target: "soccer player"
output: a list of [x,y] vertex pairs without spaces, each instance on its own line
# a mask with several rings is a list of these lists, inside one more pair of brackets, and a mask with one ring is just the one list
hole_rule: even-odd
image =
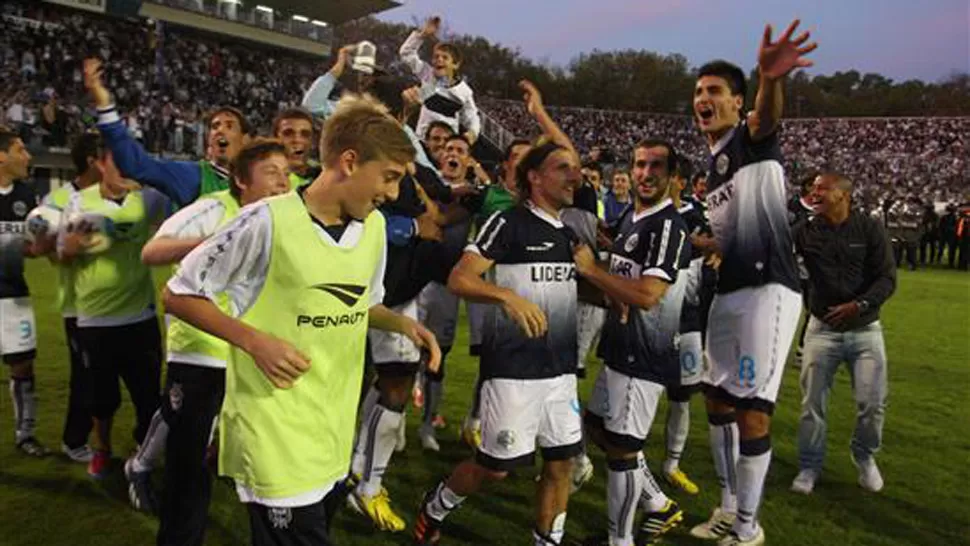
[[[222,403],[229,347],[222,341],[206,334],[173,317],[169,319],[167,341],[167,374],[165,394],[148,433],[138,452],[126,462],[125,473],[128,480],[130,501],[135,508],[150,512],[159,509],[160,523],[157,539],[159,545],[203,544],[208,503],[211,495],[211,479],[204,462],[213,422]],[[159,266],[176,264],[186,255],[238,215],[240,209],[265,197],[289,192],[286,149],[279,141],[258,139],[246,145],[236,157],[232,166],[233,184],[229,189],[201,198],[168,219],[142,250],[142,260],[146,265]],[[165,455],[164,487],[158,504],[150,485],[151,469],[163,451]]]
[[679,357],[675,339],[678,331],[686,279],[679,271],[685,268],[691,252],[687,227],[668,196],[670,180],[677,168],[677,155],[670,144],[660,140],[647,140],[636,145],[633,154],[632,178],[635,188],[633,209],[620,220],[610,257],[609,271],[599,268],[589,247],[577,247],[575,260],[579,274],[602,291],[612,304],[601,336],[600,351],[606,364],[597,378],[585,417],[586,429],[591,439],[606,452],[608,471],[607,503],[610,525],[608,544],[612,546],[633,546],[633,529],[637,505],[642,503],[646,511],[637,540],[638,545],[655,540],[682,520],[683,514],[677,503],[669,499],[658,486],[649,470],[642,451],[664,390],[679,383]]
[[425,495],[414,530],[416,544],[437,544],[443,520],[487,481],[504,479],[513,468],[534,464],[537,443],[545,460],[537,492],[536,524],[532,534],[536,545],[558,545],[563,540],[572,458],[581,452],[582,436],[576,389],[576,286],[572,250],[575,235],[560,221],[559,211],[571,204],[580,176],[576,151],[551,142],[529,150],[517,168],[518,190],[523,202],[514,208],[492,216],[449,277],[448,288],[467,300],[492,304],[486,316],[481,359],[482,391],[482,442],[475,456],[460,463],[450,476]]
[[[190,253],[164,291],[167,311],[186,322],[230,344],[225,396],[220,418],[220,474],[234,479],[239,499],[248,506],[253,545],[329,544],[329,521],[342,497],[342,484],[350,465],[356,413],[362,380],[367,327],[401,333],[417,346],[430,350],[429,369],[436,368],[441,354],[433,335],[420,324],[381,305],[386,243],[383,217],[375,208],[398,197],[398,185],[414,155],[414,149],[400,125],[379,105],[367,99],[345,97],[325,124],[319,148],[325,169],[314,182],[295,191],[251,205],[223,229]],[[228,314],[217,307],[218,293],[228,296]]]
[[84,81],[98,111],[98,127],[118,169],[124,177],[155,188],[170,198],[175,205],[179,207],[189,204],[202,195],[228,189],[230,177],[228,169],[234,157],[246,142],[251,129],[244,115],[236,109],[228,106],[219,107],[210,113],[205,122],[208,128],[207,159],[199,162],[178,161],[154,158],[129,134],[116,109],[111,96],[103,82],[103,68],[100,59],[89,58],[84,61]]
[[[705,366],[703,352],[702,317],[708,309],[702,305],[702,294],[705,289],[713,288],[708,280],[713,277],[704,275],[704,256],[700,250],[692,247],[689,264],[680,274],[685,277],[685,290],[679,329],[679,345],[680,381],[667,389],[668,411],[666,422],[666,457],[663,464],[663,475],[667,482],[692,495],[699,493],[699,488],[680,468],[679,464],[689,434],[690,420],[690,397],[701,389]],[[685,222],[689,235],[709,234],[709,228],[702,212],[689,197],[685,198],[687,182],[691,177],[691,164],[681,157],[676,174],[671,178],[670,195],[673,204]]]
[[440,17],[431,17],[420,30],[413,31],[402,45],[399,51],[401,59],[421,82],[421,96],[423,104],[416,128],[417,135],[426,135],[429,125],[435,121],[440,121],[448,125],[454,133],[459,133],[460,126],[465,128],[464,137],[472,145],[477,139],[481,129],[481,122],[479,112],[474,100],[472,89],[459,73],[463,58],[455,44],[441,42],[434,46],[431,66],[420,59],[419,52],[424,40],[436,37],[440,24]]
[[91,385],[91,413],[95,421],[96,451],[88,467],[88,473],[98,480],[108,471],[112,449],[111,434],[112,419],[121,402],[118,378],[124,381],[135,407],[136,425],[133,434],[136,443],[143,443],[157,406],[162,354],[161,338],[154,305],[155,292],[150,269],[141,262],[140,253],[155,227],[163,220],[168,207],[168,200],[159,192],[150,188],[139,189],[120,175],[109,152],[95,163],[102,176],[100,183],[83,189],[65,210],[66,221],[58,236],[58,258],[73,267],[75,300],[77,313],[77,335],[82,357],[89,370]]
[[320,169],[318,164],[311,160],[311,156],[313,137],[313,117],[310,112],[302,108],[288,108],[279,113],[273,121],[273,136],[284,144],[289,165],[289,180],[292,187],[299,187],[313,181],[319,173]]
[[4,361],[10,368],[9,388],[13,400],[15,441],[17,448],[27,455],[43,457],[49,452],[35,437],[35,423],[37,415],[33,364],[36,354],[36,329],[34,315],[24,274],[24,256],[32,257],[40,253],[34,246],[25,243],[26,226],[25,221],[28,214],[37,204],[37,198],[33,188],[21,181],[27,177],[31,157],[19,135],[0,125],[0,352]]
[[821,475],[826,441],[826,408],[834,377],[843,360],[848,363],[857,410],[856,426],[851,443],[852,460],[859,469],[859,485],[868,491],[879,492],[885,483],[873,457],[881,446],[887,390],[888,367],[879,310],[896,289],[896,270],[887,234],[878,221],[852,209],[852,182],[842,175],[827,173],[817,178],[812,196],[817,215],[797,227],[794,236],[796,249],[809,272],[811,313],[805,342],[805,362],[801,375],[803,397],[799,439],[800,471],[791,486],[792,491],[810,495]]
[[694,237],[694,242],[706,252],[721,255],[717,292],[710,313],[707,336],[710,371],[707,409],[715,468],[722,487],[722,500],[709,521],[695,527],[691,533],[699,538],[719,539],[722,546],[756,546],[764,543],[764,532],[756,518],[771,457],[770,422],[787,356],[801,310],[798,276],[786,210],[785,182],[777,131],[783,108],[784,78],[791,70],[812,65],[804,56],[816,48],[807,31],[793,38],[798,21],[793,22],[776,43],[771,40],[771,27],[767,25],[758,55],[760,82],[754,110],[742,118],[746,88],[744,72],[731,64],[719,60],[701,67],[695,87],[693,103],[695,118],[710,147],[707,200],[713,237]]

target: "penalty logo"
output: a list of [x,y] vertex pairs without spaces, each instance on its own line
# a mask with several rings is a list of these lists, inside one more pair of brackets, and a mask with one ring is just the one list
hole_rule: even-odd
[[293,517],[291,508],[280,508],[274,507],[268,509],[268,518],[274,529],[288,529]]

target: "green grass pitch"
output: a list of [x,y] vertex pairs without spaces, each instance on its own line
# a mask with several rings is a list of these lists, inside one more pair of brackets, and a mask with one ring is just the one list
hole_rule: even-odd
[[[970,276],[949,271],[900,272],[899,289],[882,314],[890,365],[890,391],[883,450],[878,459],[887,484],[882,494],[869,494],[858,488],[847,445],[855,418],[847,372],[839,373],[830,405],[829,452],[822,481],[810,498],[789,493],[787,488],[797,471],[796,432],[800,401],[797,371],[787,369],[773,426],[774,460],[767,482],[761,517],[770,544],[796,546],[833,545],[969,545],[970,496],[967,485],[970,481]],[[0,400],[0,546],[90,545],[125,546],[153,544],[158,520],[130,509],[119,458],[111,475],[99,483],[88,478],[84,468],[59,454],[39,461],[22,456],[14,448],[10,396],[3,392]],[[467,354],[467,336],[463,319],[455,350],[448,362],[444,410],[449,427],[440,433],[442,453],[423,455],[416,437],[418,413],[408,414],[408,449],[393,458],[385,481],[395,507],[411,524],[422,493],[471,452],[457,441],[456,432],[476,376],[476,364]],[[61,321],[53,309],[56,277],[49,264],[33,261],[27,271],[37,315],[39,354],[36,366],[39,438],[51,448],[58,448],[68,394],[68,366]],[[501,484],[493,484],[471,499],[446,522],[443,544],[531,544],[533,471],[526,469]],[[688,521],[665,539],[667,544],[701,544],[687,535],[686,528],[706,518],[719,496],[712,467],[702,398],[694,397],[691,434],[682,467],[702,488],[696,498],[665,488],[684,507]],[[566,530],[569,537],[583,537],[606,530],[604,460],[594,447],[595,479],[571,499]],[[248,543],[248,521],[230,486],[216,483],[206,544],[223,545]],[[408,545],[407,535],[379,533],[355,514],[343,509],[334,522],[333,539],[340,545]],[[115,423],[116,457],[127,456],[134,447],[130,436],[132,413],[127,397]],[[663,455],[663,418],[656,421],[646,452],[652,469],[658,474]],[[582,396],[588,398],[593,378],[581,382]]]

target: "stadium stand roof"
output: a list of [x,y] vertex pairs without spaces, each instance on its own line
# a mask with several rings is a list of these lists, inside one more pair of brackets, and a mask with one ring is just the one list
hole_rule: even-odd
[[258,4],[266,6],[287,14],[298,14],[336,26],[345,22],[391,9],[400,6],[401,2],[393,0],[258,0]]

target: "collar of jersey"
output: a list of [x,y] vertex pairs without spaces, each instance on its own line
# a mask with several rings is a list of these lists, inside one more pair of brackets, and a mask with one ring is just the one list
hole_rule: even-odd
[[564,225],[560,219],[552,216],[547,212],[537,206],[531,201],[527,201],[526,206],[530,212],[542,220],[557,228],[562,228]]
[[228,170],[209,160],[210,167],[211,166],[217,175],[224,179],[229,180],[230,174]]
[[672,200],[668,197],[663,200],[655,205],[649,208],[639,212],[635,212],[632,219],[633,223],[635,223],[642,219],[654,214],[658,212],[667,206],[672,204]]
[[688,202],[684,202],[684,203],[678,210],[679,213],[683,213],[691,210],[694,208],[692,203]]
[[722,151],[723,149],[734,135],[739,126],[733,127],[723,136],[710,148],[711,152],[711,155],[715,155]]

